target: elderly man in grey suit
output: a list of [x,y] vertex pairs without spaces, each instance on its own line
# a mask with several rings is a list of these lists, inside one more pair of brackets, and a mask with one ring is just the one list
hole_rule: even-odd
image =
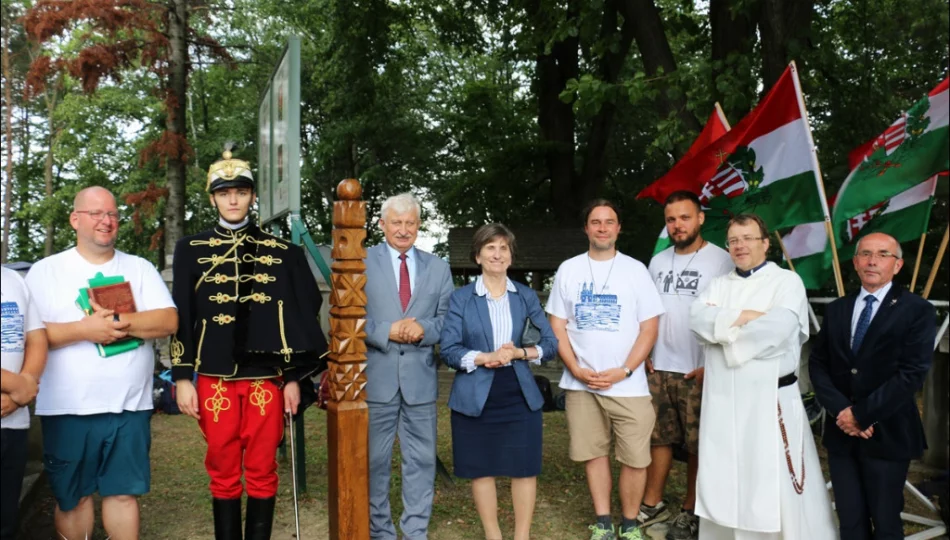
[[453,286],[449,266],[445,261],[414,247],[420,220],[420,204],[410,193],[392,196],[383,203],[379,224],[385,235],[385,243],[369,248],[366,261],[367,292],[367,401],[369,409],[370,509],[370,535],[373,540],[396,540],[396,533],[389,502],[391,459],[394,440],[398,433],[402,454],[402,495],[404,510],[399,524],[405,540],[425,540],[432,507],[436,461],[436,431],[437,365],[433,356],[433,346],[438,342]]

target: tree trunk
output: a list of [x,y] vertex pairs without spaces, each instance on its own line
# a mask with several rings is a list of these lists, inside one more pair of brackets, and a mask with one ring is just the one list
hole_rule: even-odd
[[[663,23],[658,9],[653,0],[630,0],[623,3],[624,19],[633,21],[635,39],[648,75],[655,77],[662,68],[664,80],[678,69],[663,27]],[[662,79],[658,84],[660,92],[659,100],[662,107],[669,113],[674,113],[687,129],[698,133],[703,127],[694,114],[687,109],[685,95],[672,99],[667,92],[668,86]]]
[[759,21],[759,30],[761,37],[762,77],[765,92],[769,90],[779,78],[791,60],[799,61],[799,72],[803,67],[801,63],[801,51],[807,46],[815,0],[762,0]]
[[3,17],[2,38],[2,66],[5,108],[4,115],[6,143],[6,161],[5,168],[6,176],[3,195],[3,217],[2,240],[0,244],[0,263],[7,263],[9,247],[12,207],[13,177],[13,132],[12,128],[13,106],[12,85],[10,59],[10,22],[7,17]]
[[[55,142],[58,137],[59,131],[54,122],[54,114],[58,97],[58,93],[62,86],[63,75],[60,75],[56,86],[52,89],[47,88],[45,92],[47,104],[48,131],[48,149],[44,165],[45,196],[49,199],[53,194],[53,180],[54,150]],[[48,257],[52,255],[54,250],[55,221],[47,215],[47,223],[45,229],[44,252],[44,257]]]
[[[550,53],[546,53],[544,43],[538,43],[539,51],[536,60],[536,79],[539,111],[538,120],[542,142],[545,146],[545,159],[551,183],[551,197],[554,215],[558,225],[575,225],[580,207],[584,203],[583,194],[578,191],[579,178],[574,166],[575,146],[575,120],[572,104],[561,101],[560,94],[566,86],[567,81],[578,76],[579,38],[569,36],[554,44]],[[539,1],[531,13],[539,29],[547,22],[539,19],[543,14]],[[579,10],[577,0],[570,0],[567,7],[567,19],[575,18]]]
[[[588,138],[581,178],[582,193],[581,202],[593,199],[604,180],[606,151],[611,134],[617,107],[614,102],[606,101],[593,119]],[[625,18],[620,29],[620,37],[616,52],[607,52],[602,59],[600,67],[600,78],[606,83],[615,84],[618,80],[631,46],[634,36],[634,27],[632,19]],[[606,0],[604,7],[604,14],[601,31],[601,37],[606,40],[617,31],[621,2],[627,2],[631,0]]]
[[163,268],[170,267],[175,245],[184,235],[184,227],[187,177],[185,160],[187,147],[186,118],[186,86],[188,66],[188,52],[186,40],[187,26],[187,0],[171,0],[168,21],[168,28],[170,55],[169,78],[167,82],[169,96],[166,100],[167,115],[166,126],[168,133],[179,141],[174,152],[166,157],[166,173],[168,193],[164,214],[164,261],[158,261]]
[[[741,60],[748,57],[752,52],[755,35],[755,23],[748,13],[749,7],[744,8],[738,0],[711,0],[709,9],[712,43],[712,81],[713,96],[723,107],[726,117],[736,122],[750,111],[756,85],[752,79],[752,72]],[[736,99],[728,94],[741,91],[746,99]],[[720,82],[727,84],[727,90],[720,90]],[[734,84],[728,85],[729,76],[734,80]]]

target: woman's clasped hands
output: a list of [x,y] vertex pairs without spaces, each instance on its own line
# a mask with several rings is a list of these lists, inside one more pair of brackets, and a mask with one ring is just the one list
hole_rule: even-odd
[[507,342],[494,352],[488,353],[481,353],[476,358],[476,365],[488,368],[496,368],[504,366],[510,363],[511,361],[519,358],[520,349],[515,348],[513,342]]

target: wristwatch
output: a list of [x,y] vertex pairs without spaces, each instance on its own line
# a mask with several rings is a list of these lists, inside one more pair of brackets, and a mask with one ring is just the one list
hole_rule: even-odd
[[622,368],[625,374],[625,378],[629,378],[633,375],[633,371],[626,367],[627,366],[622,366],[624,367]]

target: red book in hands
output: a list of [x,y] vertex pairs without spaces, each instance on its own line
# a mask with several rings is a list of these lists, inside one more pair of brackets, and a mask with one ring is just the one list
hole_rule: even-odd
[[101,308],[111,310],[117,313],[134,313],[137,311],[130,283],[126,281],[121,283],[110,285],[89,288],[87,291],[90,301],[98,304]]

